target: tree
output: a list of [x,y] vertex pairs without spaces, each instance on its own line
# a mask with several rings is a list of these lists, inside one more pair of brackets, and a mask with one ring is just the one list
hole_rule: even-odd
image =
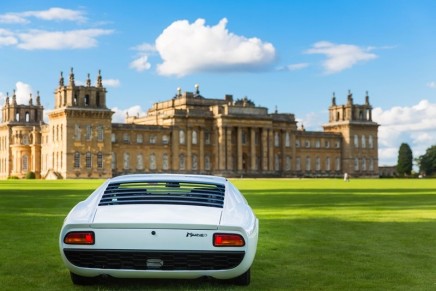
[[419,167],[421,172],[425,173],[427,175],[431,175],[436,173],[436,145],[434,145],[427,149],[425,154],[419,157],[418,161]]
[[397,171],[400,176],[410,175],[413,167],[413,156],[412,151],[410,147],[407,143],[402,143],[399,149],[397,167]]

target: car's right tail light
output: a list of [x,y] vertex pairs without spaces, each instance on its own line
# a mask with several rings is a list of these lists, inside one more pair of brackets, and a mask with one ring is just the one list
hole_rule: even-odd
[[64,243],[66,244],[87,245],[94,245],[95,243],[95,236],[94,232],[90,231],[82,231],[84,232],[79,231],[76,231],[72,232],[68,232],[64,238]]
[[213,245],[216,247],[240,247],[245,246],[245,241],[243,237],[241,235],[237,234],[233,234],[215,233],[213,237]]

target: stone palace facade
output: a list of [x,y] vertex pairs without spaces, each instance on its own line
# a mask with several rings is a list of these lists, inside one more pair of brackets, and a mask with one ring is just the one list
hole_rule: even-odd
[[337,105],[334,94],[331,100],[328,123],[323,125],[323,131],[307,131],[297,125],[294,114],[273,112],[269,113],[267,108],[257,106],[247,98],[235,100],[231,94],[221,99],[204,98],[196,85],[195,92],[183,92],[179,89],[174,97],[162,102],[155,103],[145,116],[126,116],[125,123],[112,123],[113,112],[107,107],[107,91],[103,86],[100,71],[94,86],[88,76],[85,86],[75,85],[74,74],[71,68],[68,83],[64,82],[62,72],[54,94],[55,108],[48,113],[48,124],[43,121],[44,111],[39,94],[34,102],[31,95],[28,104],[17,104],[15,93],[7,97],[1,110],[2,114],[0,128],[0,178],[4,179],[15,176],[21,178],[33,171],[37,178],[55,179],[106,178],[129,173],[187,173],[221,175],[231,177],[339,177],[346,173],[353,177],[378,177],[378,124],[372,120],[372,108],[367,95],[363,104],[355,104],[350,92],[344,105]]

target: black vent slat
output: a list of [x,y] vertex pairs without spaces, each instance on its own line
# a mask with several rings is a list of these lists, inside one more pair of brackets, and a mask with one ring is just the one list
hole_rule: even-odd
[[[234,268],[240,264],[244,257],[245,252],[237,251],[168,251],[120,250],[95,250],[73,249],[64,249],[65,257],[74,265],[79,267],[105,269],[119,269],[142,270],[156,269],[165,270],[224,270]],[[150,260],[156,260],[162,262],[161,266],[157,267],[149,264]]]
[[146,182],[112,183],[108,185],[99,203],[99,206],[133,204],[163,204],[186,205],[214,207],[223,208],[225,189],[224,185],[218,184],[212,184],[171,181],[152,181]]

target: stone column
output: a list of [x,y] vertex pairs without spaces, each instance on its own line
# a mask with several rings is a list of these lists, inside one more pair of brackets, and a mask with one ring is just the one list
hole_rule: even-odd
[[222,171],[226,169],[226,128],[222,126],[220,127],[219,127],[217,131],[218,135],[217,137],[218,153],[217,157],[218,159],[217,163],[218,161],[217,167],[219,171]]
[[232,145],[232,129],[231,127],[227,127],[226,130],[226,152],[225,150],[226,158],[226,170],[234,170],[233,167]]
[[237,146],[237,171],[242,171],[243,169],[242,165],[243,163],[243,159],[242,154],[243,156],[242,149],[242,129],[241,127],[237,127],[237,140],[236,138]]
[[204,166],[204,154],[205,156],[204,149],[204,128],[200,128],[197,142],[199,143],[199,168],[200,172],[203,172],[205,167]]
[[250,153],[251,157],[250,162],[250,167],[251,171],[255,171],[256,169],[256,145],[255,140],[256,134],[256,130],[255,128],[251,128],[250,131]]
[[186,144],[186,153],[185,168],[187,171],[191,171],[192,169],[192,130],[191,128],[187,128],[186,134],[186,138],[185,142]]
[[267,137],[268,139],[268,135],[267,133],[268,129],[264,128],[262,128],[261,133],[261,149],[262,153],[261,154],[262,164],[261,166],[263,171],[269,170],[268,169],[268,142]]
[[268,131],[268,161],[269,159],[268,167],[269,171],[274,170],[274,140],[273,131],[274,130],[270,129]]

